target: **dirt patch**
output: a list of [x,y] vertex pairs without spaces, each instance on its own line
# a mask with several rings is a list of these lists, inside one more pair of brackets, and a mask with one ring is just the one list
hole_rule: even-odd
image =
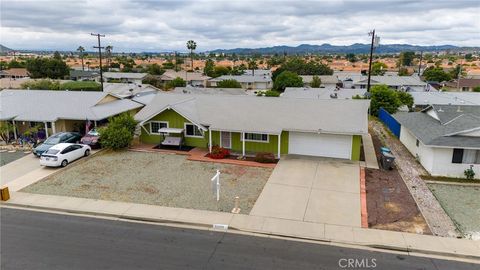
[[[396,168],[388,171],[381,169],[379,170],[366,168],[366,183],[367,201],[368,221],[369,227],[373,228],[407,232],[429,234],[431,233],[415,202],[408,189]],[[378,137],[372,132],[372,137],[378,160],[380,157],[380,148],[382,144]]]

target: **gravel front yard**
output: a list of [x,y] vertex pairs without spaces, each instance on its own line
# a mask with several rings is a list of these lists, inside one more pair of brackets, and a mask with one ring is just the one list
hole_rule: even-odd
[[454,221],[460,231],[467,237],[474,237],[480,239],[480,186],[468,186],[445,184],[428,184],[429,188],[434,194],[446,212]]
[[[123,151],[121,152],[104,152],[92,157],[85,161],[71,164],[63,171],[48,177],[22,190],[23,192],[88,198],[149,204],[175,207],[230,212],[234,206],[234,197],[239,195],[241,213],[248,214],[256,201],[271,173],[271,169],[186,160],[186,156],[170,154]],[[217,169],[221,171],[220,180],[221,184],[220,201],[216,202],[210,179],[215,175]]]

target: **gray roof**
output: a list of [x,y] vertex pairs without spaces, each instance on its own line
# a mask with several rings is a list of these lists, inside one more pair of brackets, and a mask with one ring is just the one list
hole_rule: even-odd
[[104,72],[103,75],[105,78],[116,79],[142,79],[149,74],[145,73],[141,73],[125,72]]
[[217,94],[224,95],[247,95],[246,91],[244,89],[240,88],[212,88],[196,87],[188,86],[186,87],[175,87],[175,89],[169,92],[172,92],[170,93],[185,94],[210,94],[219,95]]
[[336,90],[336,87],[332,85],[328,85],[324,88],[318,88],[298,87],[300,88],[294,87],[287,87],[281,97],[296,98],[300,98],[323,99],[333,99],[332,96],[336,94],[337,99],[351,99],[353,96],[358,95],[362,96],[366,93],[366,89],[347,89],[341,88],[338,90]]
[[0,120],[7,120],[46,122],[55,121],[59,119],[80,120],[101,120],[115,115],[124,112],[142,107],[144,105],[128,99],[120,99],[104,103],[96,104],[109,94],[101,92],[68,91],[32,90],[2,90],[0,93]]
[[[255,69],[253,73],[253,75],[271,76],[272,75],[272,71],[268,69],[267,70],[261,69]],[[244,74],[247,75],[252,75],[252,70],[250,69],[246,69],[245,71],[244,69]]]
[[434,104],[443,105],[480,105],[480,93],[470,92],[411,92],[410,94],[413,96],[415,105],[430,105]]
[[198,125],[207,126],[214,130],[222,130],[278,134],[282,131],[292,131],[315,132],[338,134],[366,134],[368,130],[367,114],[370,101],[364,100],[331,100],[297,99],[248,96],[222,95],[191,95],[158,93],[153,100],[138,113],[134,118],[139,121],[145,122],[166,109],[172,109]]
[[217,82],[225,80],[235,80],[241,83],[246,83],[251,82],[249,83],[262,82],[272,82],[272,80],[270,76],[262,75],[258,76],[258,75],[251,76],[253,75],[224,75],[219,77],[211,79],[209,80],[212,81]]
[[[413,76],[371,76],[371,83],[372,85],[379,84],[385,84],[389,86],[422,86],[422,87],[426,86],[426,82],[421,81],[419,77],[415,75],[411,75]],[[359,85],[367,85],[368,81],[368,76],[363,76],[356,79],[358,80],[354,80],[354,84]]]
[[402,126],[406,128],[419,140],[427,146],[447,147],[468,148],[473,148],[480,149],[480,137],[466,135],[473,130],[480,130],[480,106],[464,106],[442,105],[433,105],[420,112],[413,112],[409,113],[403,112],[392,115]]
[[78,70],[72,69],[71,71],[70,69],[70,77],[89,77],[87,78],[95,77],[99,76],[99,71],[80,70]]
[[[318,75],[321,81],[321,84],[334,84],[334,85],[340,82],[341,82],[336,75]],[[300,75],[301,79],[302,78],[304,83],[310,83],[313,79],[314,76],[318,76],[316,75]]]
[[212,77],[207,76],[200,72],[192,72],[182,71],[168,70],[163,74],[161,75],[161,79],[165,81],[168,81],[173,80],[178,77],[179,77],[185,80],[192,81],[204,81],[209,79]]
[[135,95],[139,93],[144,92],[159,91],[159,89],[148,84],[123,83],[104,83],[104,87],[103,91],[107,93],[110,93],[119,97],[128,97],[132,95],[132,94]]

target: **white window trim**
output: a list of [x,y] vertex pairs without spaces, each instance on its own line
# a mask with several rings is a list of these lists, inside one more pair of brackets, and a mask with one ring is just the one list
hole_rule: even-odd
[[[241,141],[244,140],[246,141],[244,142],[252,142],[265,143],[269,143],[270,135],[268,134],[262,133],[258,133],[246,132],[243,134],[245,134],[243,137],[241,134]],[[267,135],[267,139],[266,141],[262,140],[255,140],[245,139],[244,136],[247,134],[256,134]]]
[[[167,128],[169,128],[169,122],[167,121],[149,121],[149,124],[150,128],[149,128],[151,136],[152,135],[162,135],[162,133],[159,133],[158,130],[156,132],[152,132],[152,123],[165,123]],[[169,133],[165,134],[168,135],[168,134]]]
[[195,124],[191,123],[184,123],[184,137],[199,138],[204,138],[204,136],[202,135],[199,136],[195,135],[187,135],[187,125],[191,125],[195,127],[193,128],[197,127],[197,128],[200,132],[201,134],[201,129],[196,126]]

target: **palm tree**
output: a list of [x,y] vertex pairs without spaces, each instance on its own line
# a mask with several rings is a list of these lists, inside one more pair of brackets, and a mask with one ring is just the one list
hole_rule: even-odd
[[107,58],[107,69],[109,69],[111,64],[111,58],[112,54],[113,46],[109,45],[105,47],[106,54]]
[[248,69],[252,70],[252,76],[254,76],[254,73],[255,69],[258,69],[258,66],[255,60],[254,59],[250,59],[252,60],[248,61]]
[[195,41],[191,40],[188,40],[186,46],[187,44],[187,49],[191,50],[190,51],[191,65],[192,72],[194,68],[193,67],[193,51],[196,49],[197,45]]
[[79,53],[81,59],[82,65],[82,70],[84,70],[84,65],[83,56],[83,52],[85,51],[84,47],[80,46],[77,48],[77,50]]

